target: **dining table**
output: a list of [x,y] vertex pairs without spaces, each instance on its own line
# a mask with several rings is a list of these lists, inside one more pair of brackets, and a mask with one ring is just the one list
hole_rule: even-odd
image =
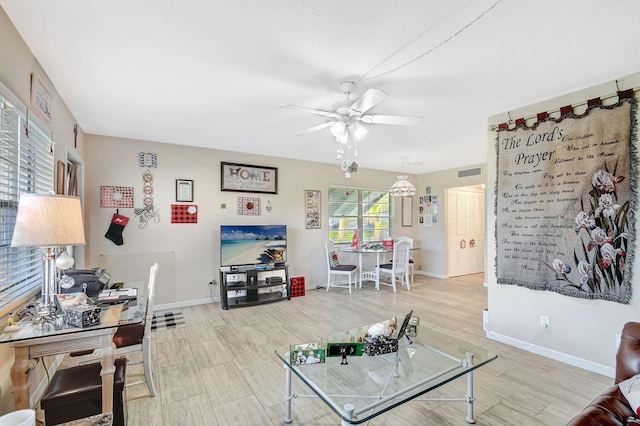
[[[373,245],[345,246],[339,249],[341,252],[358,254],[358,268],[359,272],[357,285],[361,290],[363,281],[373,281],[375,284],[375,289],[379,291],[380,280],[379,273],[378,275],[379,266],[386,262],[386,253],[393,253],[393,246],[388,246],[381,244],[377,244]],[[376,262],[374,270],[363,270],[363,256],[374,255],[376,256]],[[418,248],[412,247],[410,251],[418,250]]]
[[[358,254],[358,268],[359,272],[357,285],[361,290],[363,281],[374,281],[376,290],[379,290],[379,279],[378,268],[381,263],[381,254],[382,256],[383,264],[387,253],[393,253],[393,246],[386,246],[381,245],[377,246],[356,246],[358,247],[351,246],[339,248],[341,252]],[[363,256],[368,256],[371,255],[376,255],[376,267],[372,270],[363,270]]]

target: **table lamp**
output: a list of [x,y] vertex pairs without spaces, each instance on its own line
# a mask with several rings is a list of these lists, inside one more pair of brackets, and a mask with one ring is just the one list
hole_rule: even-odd
[[85,245],[85,240],[80,199],[76,197],[48,194],[24,194],[20,197],[11,246],[16,247],[24,246],[45,248],[43,259],[43,275],[41,301],[38,312],[42,318],[50,315],[55,304],[56,284],[55,264],[56,258],[56,247],[72,245]]

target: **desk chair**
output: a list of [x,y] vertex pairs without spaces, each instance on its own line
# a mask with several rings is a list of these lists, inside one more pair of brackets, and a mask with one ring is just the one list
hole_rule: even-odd
[[[411,283],[415,282],[414,281],[414,266],[415,264],[413,259],[412,258],[412,252],[410,251],[409,262],[409,267]],[[414,242],[413,238],[407,237],[399,237],[398,236],[397,241],[408,241],[410,245],[410,250],[414,247]]]
[[[343,288],[349,288],[349,294],[351,294],[352,279],[355,285],[356,282],[356,277],[357,265],[341,264],[339,258],[332,242],[327,241],[325,245],[327,268],[328,275],[327,290],[329,292],[330,287]],[[348,276],[348,284],[338,284],[335,280],[337,275]]]
[[[137,324],[131,324],[119,326],[113,338],[113,341],[116,347],[116,357],[131,354],[137,352],[142,352],[142,361],[138,362],[128,363],[131,365],[142,363],[144,368],[145,380],[126,384],[126,387],[146,383],[149,390],[150,396],[154,397],[156,393],[153,381],[153,376],[151,356],[151,328],[153,316],[153,308],[155,293],[155,288],[159,267],[159,263],[154,263],[151,267],[149,277],[146,308],[144,322]],[[69,354],[73,357],[83,356],[79,361],[79,365],[96,360],[91,352],[78,352],[80,353]]]
[[409,277],[409,265],[410,245],[408,241],[397,241],[394,245],[393,254],[393,258],[391,263],[382,264],[376,267],[376,272],[380,278],[383,274],[389,275],[391,279],[390,283],[385,283],[380,280],[380,284],[392,286],[394,293],[396,292],[396,282],[400,282],[401,286],[406,282],[408,291],[410,290]]

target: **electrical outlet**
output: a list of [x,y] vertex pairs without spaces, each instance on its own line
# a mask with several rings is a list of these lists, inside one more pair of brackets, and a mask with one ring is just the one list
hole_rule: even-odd
[[540,327],[545,328],[550,328],[550,321],[549,316],[546,316],[544,315],[540,317]]

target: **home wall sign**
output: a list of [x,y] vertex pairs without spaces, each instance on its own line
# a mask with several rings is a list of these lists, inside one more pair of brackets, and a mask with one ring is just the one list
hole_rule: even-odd
[[575,115],[570,107],[563,108],[560,119],[550,119],[546,113],[539,114],[537,123],[528,128],[522,118],[516,128],[510,130],[502,124],[497,134],[497,166],[496,228],[497,254],[496,263],[498,283],[518,285],[537,290],[548,290],[569,296],[628,303],[631,296],[631,274],[635,233],[632,217],[637,195],[631,189],[637,166],[635,158],[636,130],[632,123],[636,107],[632,93],[619,92],[619,103],[603,107],[598,100],[593,100],[584,114]]
[[251,165],[221,162],[221,191],[265,193],[277,194],[277,168],[271,167],[255,166]]

